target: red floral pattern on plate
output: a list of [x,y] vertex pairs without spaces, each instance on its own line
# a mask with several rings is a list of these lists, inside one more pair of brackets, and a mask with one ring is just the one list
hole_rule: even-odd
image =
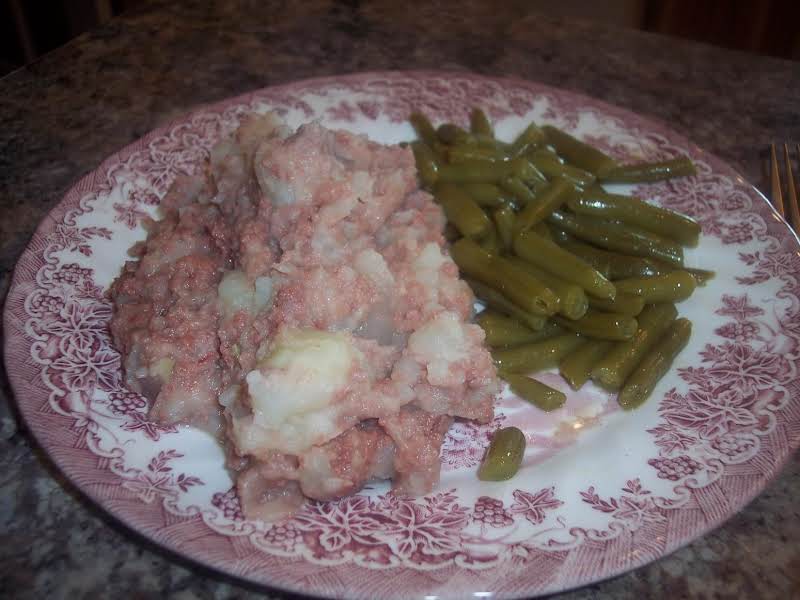
[[502,500],[485,496],[482,496],[477,499],[474,507],[472,511],[472,520],[486,526],[497,528],[502,528],[510,526],[514,523],[513,515],[505,508]]
[[[528,82],[485,78],[467,74],[389,73],[316,80],[267,89],[201,110],[151,134],[111,158],[75,186],[40,228],[18,265],[5,310],[6,359],[22,413],[38,439],[62,470],[103,507],[150,538],[199,562],[252,581],[319,595],[378,598],[431,594],[467,596],[477,589],[508,597],[556,591],[609,576],[659,557],[721,522],[756,494],[800,441],[797,359],[800,334],[797,242],[762,199],[728,167],[657,124],[597,101]],[[106,327],[111,313],[102,288],[115,273],[100,272],[94,256],[115,256],[121,266],[128,245],[142,236],[139,226],[179,174],[193,172],[216,140],[232,131],[245,112],[270,106],[297,123],[321,116],[339,125],[365,123],[374,127],[400,127],[412,108],[424,110],[436,120],[466,121],[471,105],[480,104],[493,119],[532,116],[567,128],[623,160],[653,160],[689,154],[698,164],[698,176],[635,189],[644,198],[691,214],[700,222],[712,248],[726,248],[722,266],[733,265],[730,282],[708,284],[714,315],[702,344],[687,350],[666,391],[625,423],[645,435],[635,459],[616,460],[603,477],[588,475],[582,489],[573,489],[544,464],[526,470],[508,484],[476,485],[471,473],[503,414],[487,427],[459,422],[449,433],[443,452],[445,488],[421,499],[400,498],[377,487],[335,502],[307,504],[293,519],[273,525],[246,521],[218,457],[200,457],[216,467],[200,470],[190,432],[148,422],[145,399],[123,388],[118,354],[111,348]]]
[[204,484],[200,478],[182,473],[175,475],[169,462],[184,455],[174,450],[159,452],[148,464],[146,470],[137,473],[135,477],[127,479],[122,485],[127,489],[135,493],[142,502],[149,504],[159,497],[172,498],[177,497],[179,492],[187,492],[190,487]]
[[532,493],[521,490],[514,490],[513,495],[515,501],[511,508],[512,514],[521,514],[529,521],[535,525],[542,523],[545,519],[546,511],[554,509],[565,504],[554,496],[554,487],[549,487],[541,490],[536,493]]
[[666,520],[662,509],[656,503],[650,492],[642,487],[640,480],[637,478],[626,483],[622,490],[623,494],[618,497],[612,497],[605,501],[595,492],[595,488],[591,486],[584,492],[579,492],[582,499],[594,509],[610,515],[613,520],[624,529],[635,531],[647,523],[658,523]]

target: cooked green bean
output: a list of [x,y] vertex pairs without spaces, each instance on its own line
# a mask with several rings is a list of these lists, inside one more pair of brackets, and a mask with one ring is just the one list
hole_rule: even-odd
[[592,265],[605,276],[612,281],[636,277],[646,277],[658,275],[673,271],[677,267],[654,259],[628,255],[601,249],[576,239],[563,230],[548,224],[554,235],[554,240],[561,246]]
[[445,123],[436,128],[436,133],[439,140],[446,145],[450,145],[476,143],[473,137],[464,129],[452,123]]
[[601,250],[572,238],[562,230],[553,227],[548,223],[548,229],[551,233],[551,239],[561,247],[568,251],[591,266],[607,279],[610,279],[610,264],[609,257],[611,253]]
[[589,309],[583,317],[573,320],[557,316],[552,317],[558,324],[567,329],[591,338],[618,341],[629,340],[634,336],[638,328],[638,324],[636,318],[630,316],[610,313],[606,313]]
[[429,144],[436,158],[440,165],[446,164],[447,160],[448,146],[442,142],[437,138],[433,144]]
[[499,150],[508,155],[510,144],[498,140],[492,136],[481,134],[472,133],[470,134],[477,146]]
[[558,154],[564,158],[567,162],[595,175],[602,171],[608,170],[617,166],[616,161],[597,149],[552,126],[544,126],[543,128],[547,141],[554,146]]
[[450,223],[446,223],[443,234],[445,238],[448,242],[454,242],[459,239],[461,236],[460,232],[456,229],[454,225]]
[[509,385],[511,389],[517,396],[535,406],[543,411],[548,412],[561,408],[566,403],[566,395],[562,392],[536,380],[524,375],[503,372],[500,375]]
[[618,220],[669,238],[688,246],[697,246],[701,229],[699,224],[694,220],[673,211],[651,205],[635,197],[616,194],[594,194],[588,193],[581,197],[575,196],[569,199],[568,206],[575,214],[584,214],[610,220]]
[[558,296],[559,302],[557,312],[570,319],[578,319],[585,315],[589,305],[586,294],[581,287],[576,284],[566,281],[555,275],[527,261],[517,258],[509,258],[512,262],[521,268],[525,269],[542,282]]
[[510,347],[544,340],[564,333],[563,328],[549,320],[540,330],[534,330],[515,318],[504,315],[487,308],[476,317],[476,321],[484,331],[486,344],[495,348]]
[[528,154],[532,157],[540,156],[549,157],[557,161],[562,164],[565,164],[565,160],[560,156],[558,154],[553,146],[548,144],[537,149]]
[[514,248],[517,255],[531,263],[568,281],[575,283],[584,289],[586,293],[602,298],[614,298],[616,291],[614,285],[587,263],[556,244],[531,232],[526,232],[515,236]]
[[604,299],[593,297],[589,297],[589,305],[591,308],[607,312],[635,317],[641,313],[645,305],[645,301],[642,297],[623,293],[618,288],[616,297],[612,300]]
[[561,375],[574,390],[579,389],[590,379],[592,368],[607,352],[615,343],[607,340],[587,339],[576,349],[562,360],[559,365],[559,371]]
[[470,115],[470,131],[448,122],[435,129],[424,115],[416,112],[409,118],[420,140],[411,143],[421,184],[434,193],[447,218],[446,238],[452,242],[451,255],[479,299],[490,308],[478,317],[499,372],[515,393],[546,410],[563,406],[565,395],[521,374],[557,366],[569,385],[578,390],[590,377],[608,389],[620,391],[618,401],[623,408],[633,408],[645,400],[688,339],[692,325],[679,318],[673,303],[688,298],[696,287],[714,276],[714,272],[683,267],[683,246],[696,246],[701,232],[694,220],[633,197],[606,192],[598,182],[640,183],[697,173],[689,158],[622,166],[604,153],[553,127],[531,124],[510,144],[497,140],[486,114],[476,107]]
[[491,255],[500,255],[502,248],[498,233],[494,224],[490,220],[487,234],[478,242],[480,247]]
[[530,160],[525,157],[517,157],[509,162],[510,171],[511,175],[515,176],[528,185],[535,191],[543,187],[547,184],[547,179]]
[[467,163],[475,161],[494,162],[502,162],[508,160],[508,156],[500,149],[489,147],[484,147],[477,145],[460,144],[456,145],[450,146],[445,150],[449,164],[454,164]]
[[615,282],[618,292],[642,297],[646,303],[678,302],[686,299],[696,290],[696,280],[692,274],[684,270],[677,270],[666,274],[650,277],[623,279]]
[[551,241],[554,241],[549,227],[546,222],[539,222],[530,230],[544,239]]
[[603,248],[636,256],[657,258],[675,266],[683,266],[683,250],[680,245],[658,237],[642,230],[624,226],[615,222],[601,222],[586,216],[580,216],[554,211],[547,219],[576,237],[583,239]]
[[626,255],[601,249],[573,238],[561,230],[556,229],[557,234],[556,242],[563,247],[591,264],[608,278],[612,280],[659,275],[675,269],[675,267],[652,259]]
[[599,384],[606,388],[613,390],[619,390],[642,359],[669,327],[678,314],[673,304],[647,305],[638,318],[639,328],[631,340],[616,344],[595,366],[592,371],[592,378]]
[[[567,166],[567,162],[547,146],[543,148],[538,148],[532,152],[525,154],[528,158],[542,173],[548,177],[554,176],[550,175],[546,171],[552,171],[560,167]],[[581,169],[585,173],[587,173],[594,181],[594,175]],[[544,168],[539,167],[540,163],[544,165]],[[597,187],[594,183],[590,188]]]
[[540,331],[547,328],[549,323],[544,316],[533,314],[522,309],[505,297],[498,291],[478,281],[471,279],[467,279],[468,284],[477,298],[482,301],[485,305],[502,313],[510,316],[520,321],[533,330]]
[[461,186],[473,199],[479,206],[488,207],[496,207],[501,206],[507,203],[508,196],[496,185],[489,183],[466,183]]
[[550,231],[552,240],[560,245],[566,242],[573,241],[577,242],[577,238],[574,237],[561,228],[549,222],[544,222]]
[[500,429],[494,433],[488,449],[478,470],[478,478],[482,481],[504,481],[509,479],[517,473],[520,467],[525,450],[526,439],[521,430],[515,427],[509,427]]
[[[563,158],[558,155],[551,147],[547,146],[545,147],[538,148],[532,152],[530,152],[526,155],[531,161],[535,165],[540,162],[549,163],[547,162],[557,163],[557,165],[563,166],[566,164]],[[593,185],[592,188],[597,187],[597,185]]]
[[470,129],[473,134],[486,136],[492,138],[494,137],[494,133],[493,128],[485,113],[480,108],[474,108],[471,113],[470,118]]
[[474,160],[457,164],[440,165],[438,181],[445,183],[495,183],[499,182],[508,176],[510,170],[508,165],[511,163],[501,162],[475,161]]
[[411,145],[420,179],[426,188],[430,189],[435,185],[438,178],[438,173],[439,167],[434,154],[430,147],[422,141],[414,141]]
[[557,366],[561,359],[574,350],[580,343],[582,339],[577,333],[568,333],[537,342],[518,346],[511,348],[493,351],[492,356],[498,369],[514,373],[532,373]]
[[584,191],[584,196],[589,197],[594,197],[596,196],[601,197],[611,193],[606,191],[602,184],[595,182],[594,184],[588,187]]
[[[616,254],[611,260],[609,267],[610,271],[610,279],[615,282],[619,280],[635,277],[652,277],[668,272],[665,264],[660,261],[641,257]],[[675,269],[675,265],[670,265],[668,269]]]
[[694,268],[686,268],[683,269],[690,273],[694,276],[698,286],[705,286],[706,283],[711,280],[716,276],[715,272],[711,270],[700,269]]
[[688,272],[693,275],[698,286],[704,286],[709,280],[713,279],[717,274],[713,271],[709,270],[685,267],[678,267],[653,259],[645,259],[651,263],[650,267],[644,272],[639,273],[631,272],[625,277],[617,277],[617,279],[623,279],[635,277],[647,277],[655,275],[660,275],[672,272],[678,270],[682,270]]
[[493,211],[492,216],[497,229],[502,248],[507,252],[512,249],[514,231],[516,216],[514,211],[511,207],[506,205],[499,208]]
[[414,111],[409,117],[410,122],[420,139],[430,146],[432,146],[437,140],[436,131],[428,119],[424,114]]
[[576,239],[565,232],[550,225],[552,230],[556,231],[555,241],[561,246],[589,263],[611,280],[624,279],[634,277],[644,277],[662,274],[675,269],[675,267],[652,259],[622,254],[601,249]]
[[[594,225],[601,230],[613,235],[620,231],[630,235],[636,241],[652,244],[661,245],[668,249],[672,255],[679,254],[682,261],[683,248],[680,243],[645,229],[629,224],[614,220],[607,220],[595,218],[585,215],[580,215],[559,211],[562,215],[566,215],[578,223]],[[670,264],[675,265],[668,260],[656,257],[649,257]],[[565,228],[569,233],[569,229],[565,227]]]
[[538,151],[529,157],[531,161],[547,178],[562,177],[574,185],[583,189],[593,184],[595,180],[595,176],[587,171],[571,165],[562,163],[556,155],[546,152]]
[[435,198],[442,207],[449,222],[453,224],[463,236],[478,239],[488,235],[492,223],[482,209],[473,201],[471,197],[458,186],[453,184],[438,184],[434,190]]
[[452,245],[450,251],[453,259],[463,273],[496,289],[521,308],[534,314],[549,315],[554,313],[558,305],[558,297],[536,278],[507,260],[498,256],[493,256],[469,239],[463,238]]
[[688,342],[691,334],[691,322],[687,319],[681,318],[674,321],[669,329],[645,357],[626,382],[618,396],[618,402],[623,409],[628,410],[638,407],[651,395],[655,387],[660,380],[669,370],[674,360]]
[[535,123],[531,123],[518,136],[511,145],[510,152],[511,156],[520,156],[531,151],[540,146],[545,142],[545,133]]
[[515,224],[515,233],[526,231],[545,219],[551,213],[570,200],[575,194],[575,189],[565,178],[557,177],[539,193],[534,201],[527,204],[519,214]]
[[696,175],[696,169],[692,161],[685,157],[665,161],[625,165],[605,169],[597,175],[602,182],[616,183],[643,183],[659,181],[679,177]]
[[530,188],[517,177],[510,176],[500,180],[500,186],[514,197],[520,205],[524,206],[536,202],[536,195]]
[[485,336],[485,343],[492,347],[498,347],[513,346],[531,342],[531,336],[535,336],[537,332],[534,331],[515,319],[503,315],[488,308],[476,316],[476,322],[484,330]]

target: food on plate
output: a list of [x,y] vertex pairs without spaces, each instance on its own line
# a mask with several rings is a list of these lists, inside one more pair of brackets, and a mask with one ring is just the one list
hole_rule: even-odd
[[618,341],[631,340],[638,328],[637,318],[620,314],[603,312],[590,309],[581,317],[577,319],[570,319],[557,316],[552,317],[558,324],[567,329],[591,338]]
[[546,412],[555,410],[563,406],[566,401],[566,394],[534,379],[525,376],[512,373],[503,373],[502,377],[509,385],[512,391],[519,397],[540,409]]
[[683,249],[680,244],[659,236],[648,231],[621,221],[600,221],[587,215],[572,214],[560,211],[555,211],[547,218],[555,227],[597,246],[616,252],[657,260],[679,268],[683,266]]
[[[607,192],[598,182],[640,182],[695,173],[689,159],[626,166],[555,127],[529,124],[510,144],[497,140],[487,116],[477,108],[470,116],[470,130],[448,122],[435,128],[421,112],[410,115],[419,139],[407,145],[385,146],[313,123],[293,132],[274,114],[247,116],[232,137],[216,144],[200,174],[178,178],[161,203],[162,219],[147,222],[148,238],[137,245],[111,291],[115,309],[111,332],[123,356],[127,385],[151,399],[150,417],[161,423],[201,426],[221,438],[246,515],[270,520],[292,513],[307,497],[324,501],[355,492],[371,479],[391,479],[398,493],[425,494],[439,481],[439,448],[453,418],[491,421],[499,371],[514,393],[545,412],[564,406],[565,394],[527,376],[556,366],[573,389],[590,380],[619,393],[618,402],[626,409],[643,403],[689,337],[690,327],[671,304],[686,299],[714,273],[683,267],[683,247],[696,245],[701,231],[693,220],[636,198]],[[520,430],[506,429],[496,434],[478,476],[499,481],[515,473],[525,445]],[[491,309],[470,324],[475,296]]]
[[503,481],[512,478],[518,471],[523,457],[526,445],[525,436],[521,430],[515,427],[508,427],[497,430],[494,434],[478,471],[478,479],[485,481]]
[[480,108],[474,108],[471,113],[470,118],[470,129],[474,134],[486,136],[490,138],[494,138],[494,130],[486,114]]
[[616,167],[605,171],[599,177],[601,181],[612,183],[631,183],[652,182],[675,177],[696,175],[696,170],[690,159],[683,157],[678,159],[649,163],[643,163]]
[[561,157],[568,163],[598,176],[619,166],[616,161],[599,150],[552,126],[544,125],[542,129],[544,135],[542,141],[552,146],[556,154]]
[[[441,443],[454,417],[486,423],[493,418],[493,399],[500,387],[481,327],[472,323],[474,296],[445,249],[443,210],[418,185],[413,148],[377,144],[364,137],[310,123],[292,133],[275,114],[247,116],[233,136],[218,143],[197,175],[179,177],[161,202],[161,219],[146,222],[147,238],[130,250],[134,256],[110,288],[115,310],[111,326],[114,342],[122,355],[127,385],[151,399],[150,417],[158,422],[203,427],[221,439],[246,516],[272,520],[294,512],[307,497],[324,501],[356,492],[370,479],[392,479],[395,491],[412,494],[428,493],[439,480]],[[507,265],[503,274],[521,293],[513,297],[527,309],[548,312],[556,297],[547,290],[546,301],[523,302],[529,291],[517,278],[518,268]],[[479,236],[491,221],[479,218],[461,226]]]
[[569,252],[552,241],[534,232],[520,232],[514,239],[514,250],[518,257],[527,261],[556,276],[580,286],[589,295],[600,298],[613,299],[616,294],[616,288],[605,276],[594,268],[590,264]]
[[466,280],[478,299],[479,299],[487,306],[498,310],[514,318],[521,323],[537,331],[542,329],[546,325],[547,321],[546,317],[527,312],[509,300],[497,290],[476,280],[467,278]]
[[469,238],[480,238],[488,234],[491,223],[489,217],[467,193],[453,184],[442,184],[436,188],[438,203],[442,208],[448,221],[453,224],[460,234]]
[[636,317],[641,313],[645,306],[645,300],[640,296],[638,296],[622,293],[617,290],[617,293],[613,299],[605,299],[589,296],[588,303],[590,307],[598,310],[603,311]]
[[494,350],[492,354],[499,369],[512,373],[530,373],[543,370],[557,366],[559,362],[583,343],[583,338],[577,333],[562,333],[541,341]]
[[677,310],[673,304],[657,304],[647,306],[638,318],[638,329],[635,334],[630,340],[615,345],[601,358],[597,361],[592,370],[592,378],[604,387],[613,390],[619,390],[632,372],[652,347],[663,335],[677,316]]
[[687,271],[677,270],[665,274],[650,277],[625,279],[614,282],[619,293],[640,297],[648,304],[654,304],[668,302],[678,302],[690,298],[697,285],[695,277]]
[[491,309],[485,309],[477,316],[476,321],[483,329],[485,333],[485,343],[491,347],[509,347],[543,340],[553,336],[562,331],[559,325],[551,321],[543,325],[541,329],[535,330],[530,328],[513,318],[506,316]]
[[623,408],[628,409],[636,408],[649,397],[658,381],[666,374],[675,358],[686,345],[690,337],[692,325],[688,319],[680,318],[672,322],[668,330],[637,366],[635,370],[626,381],[619,395],[618,401]]
[[450,253],[461,272],[492,287],[527,312],[540,315],[549,315],[555,312],[558,302],[558,296],[541,282],[506,258],[486,250],[467,238],[462,238],[451,246]]
[[577,214],[594,215],[601,218],[623,221],[669,238],[688,246],[696,246],[699,240],[701,229],[698,223],[678,213],[651,205],[636,198],[618,194],[610,194],[593,188],[585,197],[576,196],[568,200],[569,209]]
[[687,156],[659,162],[623,165],[600,150],[555,127],[530,123],[511,143],[498,140],[485,112],[472,110],[469,131],[449,122],[435,128],[422,113],[413,113],[409,119],[419,138],[412,142],[422,184],[432,192],[454,227],[451,254],[477,297],[488,309],[477,317],[500,373],[515,394],[548,411],[564,404],[563,394],[527,376],[555,366],[572,389],[579,390],[588,380],[617,393],[622,408],[633,408],[644,402],[690,336],[690,322],[678,318],[674,303],[686,300],[715,273],[684,266],[683,246],[697,246],[702,229],[693,219],[634,197],[607,191],[601,184],[649,182],[697,174],[692,161]]
[[578,390],[592,377],[593,369],[600,359],[606,355],[613,346],[614,342],[606,340],[588,338],[573,352],[566,356],[558,365],[559,373],[572,389]]

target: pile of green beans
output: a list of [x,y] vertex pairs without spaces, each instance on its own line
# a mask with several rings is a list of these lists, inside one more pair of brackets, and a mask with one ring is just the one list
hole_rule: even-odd
[[517,395],[545,411],[561,408],[567,396],[527,376],[556,366],[571,388],[578,390],[589,380],[618,394],[618,403],[626,410],[642,405],[688,340],[692,323],[679,317],[674,304],[685,300],[714,276],[714,272],[684,267],[683,248],[697,246],[701,232],[699,224],[685,215],[652,205],[636,197],[606,192],[601,183],[644,183],[697,174],[688,157],[653,163],[622,165],[601,151],[552,126],[531,123],[510,144],[496,139],[489,118],[479,109],[472,110],[469,129],[447,122],[435,128],[424,115],[415,111],[409,119],[419,138],[411,142],[422,187],[431,192],[447,216],[451,255],[475,294],[488,308],[478,316],[499,373]]

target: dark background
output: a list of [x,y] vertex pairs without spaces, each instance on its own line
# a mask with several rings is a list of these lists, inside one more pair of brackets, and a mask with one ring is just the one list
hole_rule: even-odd
[[[790,59],[800,60],[800,0],[603,0],[509,0],[549,15],[591,20],[705,42],[729,48]],[[0,76],[18,68],[122,12],[146,4],[147,0],[0,0]],[[342,4],[360,4],[359,0],[344,0]]]

